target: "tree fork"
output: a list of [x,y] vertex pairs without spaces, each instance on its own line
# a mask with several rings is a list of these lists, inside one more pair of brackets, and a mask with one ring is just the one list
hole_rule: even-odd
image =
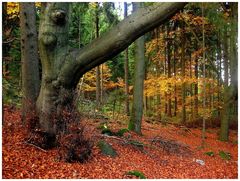
[[55,113],[60,113],[62,109],[71,99],[67,98],[71,95],[65,95],[68,91],[75,88],[81,76],[88,71],[110,59],[128,47],[136,39],[152,29],[158,26],[175,14],[178,10],[183,8],[186,3],[157,3],[156,5],[143,8],[141,8],[136,12],[129,16],[106,33],[81,49],[70,50],[68,46],[68,30],[69,8],[69,3],[59,3],[44,3],[43,14],[40,21],[39,40],[39,49],[42,66],[42,81],[40,93],[37,102],[37,109],[39,116],[41,129],[49,133],[57,134],[57,128],[51,117]]

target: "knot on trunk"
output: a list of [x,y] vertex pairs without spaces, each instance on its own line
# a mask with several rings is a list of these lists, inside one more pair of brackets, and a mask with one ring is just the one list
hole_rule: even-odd
[[49,49],[53,49],[56,45],[57,43],[57,38],[53,33],[49,32],[46,32],[42,34],[42,38],[43,44],[49,48]]
[[66,21],[66,12],[63,10],[55,10],[53,13],[52,11],[51,18],[55,24],[62,26],[65,25]]

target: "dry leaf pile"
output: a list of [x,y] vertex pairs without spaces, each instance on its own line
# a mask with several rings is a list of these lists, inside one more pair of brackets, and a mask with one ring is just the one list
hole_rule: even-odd
[[[3,119],[4,123],[2,137],[2,163],[2,178],[53,178],[131,178],[135,178],[126,174],[128,171],[137,170],[143,173],[148,179],[161,178],[238,178],[238,145],[235,143],[237,139],[237,133],[233,131],[230,132],[230,141],[226,143],[217,140],[217,129],[208,129],[206,136],[206,147],[203,149],[199,149],[201,142],[201,129],[185,129],[171,125],[163,126],[160,124],[150,124],[144,121],[142,131],[144,136],[139,136],[131,132],[125,134],[133,140],[136,140],[144,144],[143,148],[138,148],[130,144],[125,144],[129,138],[124,137],[118,138],[107,136],[102,137],[96,128],[98,124],[91,120],[85,120],[89,129],[91,134],[95,135],[95,143],[101,138],[110,143],[119,155],[113,158],[108,156],[102,155],[99,148],[95,145],[93,148],[91,157],[87,163],[66,163],[58,160],[58,153],[57,149],[53,149],[45,151],[24,143],[26,136],[25,128],[21,127],[21,122],[20,111],[8,107],[4,107]],[[223,160],[218,154],[220,150],[231,153],[231,160]],[[170,141],[173,148],[175,144],[181,146],[171,152],[163,147]],[[121,129],[115,122],[111,122],[108,126],[114,130]],[[163,145],[151,144],[155,140],[160,139],[164,140],[159,143]],[[183,151],[179,151],[182,144],[188,150],[183,155]],[[214,152],[214,156],[209,156],[204,153],[210,151]],[[196,162],[197,159],[204,161],[204,166]]]

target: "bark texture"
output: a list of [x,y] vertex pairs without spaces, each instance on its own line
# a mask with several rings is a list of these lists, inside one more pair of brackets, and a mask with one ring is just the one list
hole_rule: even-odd
[[35,4],[36,3],[28,3],[24,2],[26,3],[20,3],[20,17],[21,39],[21,50],[22,72],[22,89],[23,93],[22,106],[22,119],[23,123],[25,123],[27,114],[34,111],[35,109],[35,105],[39,91],[40,86],[39,69],[39,61],[37,41],[36,15]]
[[145,33],[162,23],[176,13],[180,9],[184,7],[185,3],[159,3],[155,5],[144,8],[141,8],[118,24],[109,31],[86,46],[82,49],[70,50],[68,47],[68,31],[69,3],[61,3],[46,3],[43,7],[44,9],[41,18],[39,34],[39,48],[42,65],[42,81],[40,93],[37,102],[38,113],[40,118],[41,129],[49,133],[56,134],[58,129],[62,129],[54,120],[52,117],[55,113],[59,114],[65,105],[71,102],[70,90],[75,88],[81,76],[88,71],[110,59],[125,49],[134,41]]
[[223,141],[228,141],[229,135],[229,129],[230,115],[234,115],[234,117],[233,118],[237,120],[237,111],[235,112],[233,111],[235,106],[237,106],[238,96],[237,67],[238,67],[237,50],[237,24],[238,20],[237,16],[238,3],[230,3],[231,14],[230,19],[230,34],[227,38],[231,41],[227,41],[228,45],[225,49],[225,53],[229,59],[230,64],[230,69],[231,81],[229,86],[228,77],[228,70],[227,70],[229,67],[224,64],[224,69],[226,73],[224,74],[225,78],[224,93],[224,99],[223,97],[224,104],[222,112],[221,126],[220,133],[220,140]]
[[[145,51],[144,36],[142,36],[135,41],[135,59],[134,82],[133,95],[133,99],[132,112],[129,124],[129,129],[134,131],[139,134],[141,134],[141,126],[143,110],[143,91],[144,87],[145,67]],[[136,11],[142,5],[139,3],[133,3],[133,10]]]
[[72,62],[68,60],[75,59],[70,56],[70,51],[67,45],[68,41],[68,15],[69,3],[47,3],[43,11],[41,18],[39,34],[39,49],[42,66],[42,80],[40,92],[37,102],[37,109],[39,116],[40,121],[40,125],[42,130],[51,134],[56,134],[58,128],[55,119],[62,109],[62,105],[63,106],[69,102],[66,98],[70,98],[67,94],[68,92],[58,79],[60,73],[63,65]]
[[[125,111],[128,116],[130,115],[129,104],[129,85],[128,80],[129,68],[128,61],[129,63],[128,58],[128,48],[126,48],[125,53],[125,60],[124,67],[125,73],[124,71],[125,79]],[[127,2],[124,2],[124,18],[127,18],[127,12],[128,8],[127,6]]]
[[[97,66],[96,69],[96,101],[97,109],[101,108],[100,107],[101,102],[102,98],[101,91],[102,93],[102,91],[100,83],[100,66]],[[99,18],[98,9],[99,5],[97,1],[96,3],[95,18],[95,25],[96,27],[95,32],[96,30],[95,34],[96,32],[95,37],[98,38],[99,36]]]

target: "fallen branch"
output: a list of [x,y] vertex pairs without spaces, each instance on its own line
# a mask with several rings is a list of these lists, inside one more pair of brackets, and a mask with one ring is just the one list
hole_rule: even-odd
[[24,143],[35,147],[35,148],[39,149],[44,152],[46,152],[44,153],[48,152],[40,147],[38,147],[38,146],[31,143],[25,141]]

